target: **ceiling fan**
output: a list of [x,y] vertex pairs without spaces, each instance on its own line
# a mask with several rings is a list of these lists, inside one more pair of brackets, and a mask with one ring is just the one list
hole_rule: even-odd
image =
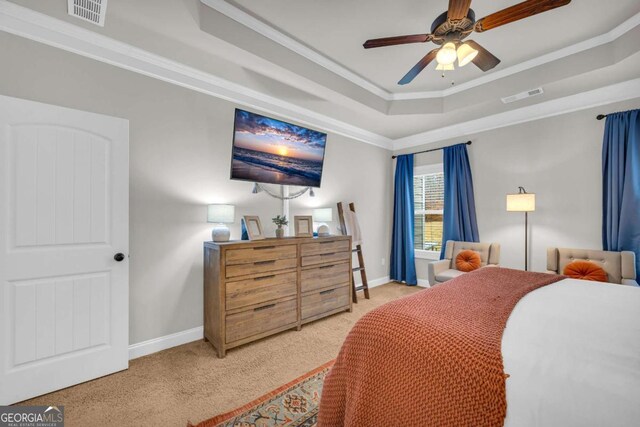
[[472,40],[462,41],[474,31],[479,33],[522,19],[569,4],[572,0],[528,0],[489,15],[476,21],[474,11],[470,8],[471,0],[449,0],[448,10],[435,19],[431,27],[431,33],[390,37],[367,40],[363,45],[365,49],[414,43],[422,43],[430,41],[443,47],[436,48],[427,53],[397,84],[404,85],[409,83],[430,63],[435,59],[438,64],[436,70],[453,70],[457,58],[459,68],[472,62],[485,73],[500,63],[500,60],[483,47]]

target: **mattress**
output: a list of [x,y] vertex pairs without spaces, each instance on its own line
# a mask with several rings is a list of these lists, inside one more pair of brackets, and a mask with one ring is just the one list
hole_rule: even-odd
[[505,426],[515,427],[538,426],[623,426],[640,425],[640,288],[570,279],[565,279],[531,292],[519,301],[510,315],[502,340],[502,351],[505,373],[509,375],[506,381],[507,411]]

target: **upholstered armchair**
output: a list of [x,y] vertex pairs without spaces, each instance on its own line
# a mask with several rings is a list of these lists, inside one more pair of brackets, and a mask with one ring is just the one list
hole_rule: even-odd
[[456,269],[456,258],[459,253],[464,250],[471,250],[476,252],[480,255],[481,263],[481,267],[490,266],[496,266],[499,264],[500,252],[500,245],[496,243],[482,243],[451,241],[447,241],[445,248],[445,258],[428,264],[428,274],[429,284],[433,285],[441,283],[459,276],[465,273]]
[[609,282],[618,284],[638,286],[636,279],[635,257],[635,253],[630,251],[625,251],[619,252],[583,249],[555,248],[547,248],[547,273],[563,274],[565,267],[570,263],[577,260],[589,261],[594,263],[603,269],[607,274]]

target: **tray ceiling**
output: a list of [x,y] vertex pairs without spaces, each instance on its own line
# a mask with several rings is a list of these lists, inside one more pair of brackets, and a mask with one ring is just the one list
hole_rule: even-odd
[[[442,78],[433,63],[410,84],[403,87],[396,83],[423,55],[436,46],[431,43],[406,45],[365,50],[361,45],[366,39],[389,36],[429,32],[432,21],[447,8],[447,0],[352,0],[348,1],[286,0],[230,0],[226,2],[240,8],[281,32],[300,42],[381,88],[393,93],[424,91],[438,91],[473,80],[605,33],[640,11],[640,3],[636,0],[617,0],[613,3],[599,0],[575,0],[566,6],[479,34],[473,34],[470,38],[480,43],[502,60],[501,65],[485,74],[472,65],[449,72]],[[471,7],[479,18],[517,3],[519,0],[473,0]]]
[[[532,108],[538,116],[557,103],[564,106],[548,114],[559,114],[572,96],[601,88],[581,108],[640,97],[640,3],[636,0],[608,2],[611,12],[600,1],[575,0],[568,6],[582,21],[561,19],[553,11],[530,19],[546,18],[542,25],[546,31],[554,25],[577,29],[569,35],[511,53],[510,45],[526,46],[517,28],[527,22],[517,22],[505,27],[515,32],[498,37],[497,29],[480,35],[475,39],[502,57],[503,63],[489,74],[467,67],[455,75],[456,85],[430,86],[432,78],[442,83],[436,70],[426,70],[407,88],[413,92],[398,92],[395,83],[420,55],[420,44],[412,54],[408,46],[365,51],[360,45],[366,38],[413,32],[404,21],[429,27],[433,16],[446,8],[446,0],[385,2],[378,0],[321,1],[297,0],[226,1],[222,0],[141,0],[109,3],[104,28],[89,24],[67,15],[67,0],[0,0],[0,30],[66,50],[165,81],[228,100],[266,114],[388,148],[392,147],[391,141],[409,138],[412,144],[424,140],[425,131],[442,139],[466,131],[465,124],[491,117],[499,117],[501,125],[509,124],[501,116],[511,111]],[[542,86],[544,95],[504,105],[500,98]],[[516,2],[474,0],[473,6],[480,16]],[[334,34],[348,36],[354,42],[326,42]],[[385,53],[403,56],[402,64],[391,63]],[[316,55],[306,56],[291,48],[291,42]],[[374,56],[368,69],[357,56]],[[237,14],[250,17],[255,25],[247,25]],[[383,77],[364,76],[359,67]],[[495,45],[478,37],[495,36]],[[612,87],[624,88],[623,92],[611,92]],[[462,71],[473,74],[464,80]],[[226,9],[226,14],[211,5]],[[545,62],[537,55],[546,54]],[[412,9],[412,4],[425,13]]]

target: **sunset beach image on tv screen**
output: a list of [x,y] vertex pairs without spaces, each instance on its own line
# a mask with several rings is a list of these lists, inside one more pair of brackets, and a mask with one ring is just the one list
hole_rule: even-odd
[[242,110],[236,108],[235,117],[235,124],[231,171],[231,178],[264,183],[316,187],[320,186],[327,134],[302,127]]

